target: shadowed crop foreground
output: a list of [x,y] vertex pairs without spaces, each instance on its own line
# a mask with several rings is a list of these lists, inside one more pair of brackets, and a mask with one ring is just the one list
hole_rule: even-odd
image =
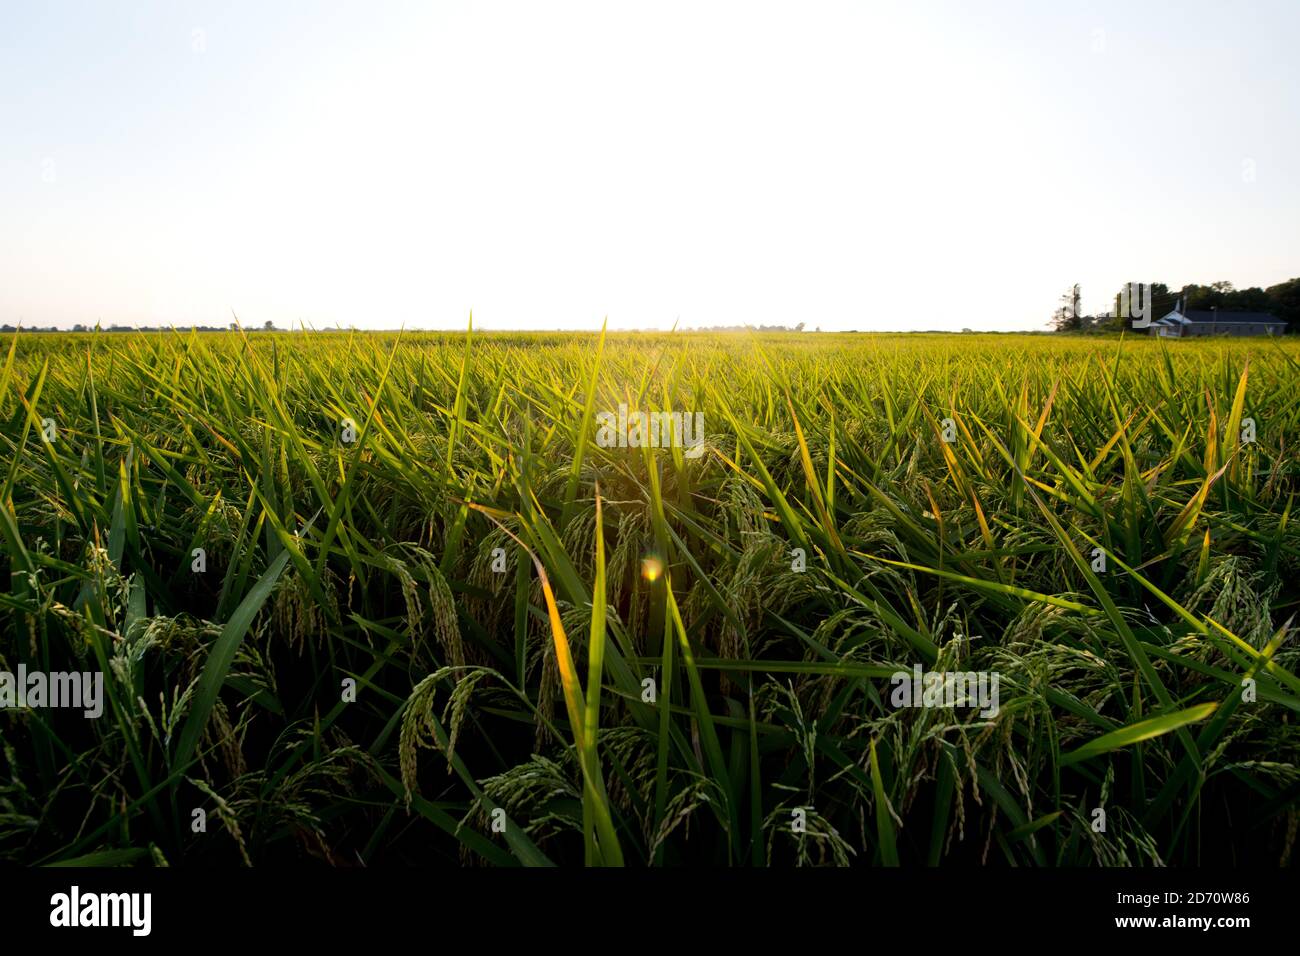
[[[1297,607],[1300,538],[1291,521],[1300,437],[1300,348],[1290,341],[1067,340],[1009,336],[434,334],[256,333],[7,336],[0,390],[4,485],[0,518],[8,593],[0,595],[0,670],[104,672],[103,716],[56,708],[0,710],[0,859],[21,862],[328,864],[1091,865],[1292,864],[1300,811],[1299,656],[1288,624]],[[703,454],[598,442],[597,420],[619,408],[704,413]],[[922,671],[997,674],[1000,700],[993,717],[972,706],[896,706],[893,673]]]

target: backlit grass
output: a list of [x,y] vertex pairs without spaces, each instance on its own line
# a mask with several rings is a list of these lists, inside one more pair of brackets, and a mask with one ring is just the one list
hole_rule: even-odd
[[[0,858],[21,862],[224,863],[627,865],[1290,863],[1300,814],[1299,656],[1287,624],[1297,608],[1300,538],[1291,521],[1300,434],[1300,347],[1290,340],[1095,340],[1008,336],[176,333],[7,336],[0,385],[4,481],[0,522],[8,593],[0,595],[0,669],[104,670],[109,698],[100,720],[58,710],[0,711]],[[919,664],[926,670],[998,673],[1001,709],[991,721],[967,707],[894,708],[889,675]],[[704,413],[706,452],[599,445],[595,419],[623,403],[634,409]]]

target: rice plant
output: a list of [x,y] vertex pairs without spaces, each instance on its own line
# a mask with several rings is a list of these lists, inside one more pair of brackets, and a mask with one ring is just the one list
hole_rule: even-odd
[[170,333],[9,335],[0,380],[3,560],[10,587],[0,598],[0,672],[103,674],[102,714],[0,699],[0,859],[18,863],[445,865],[1291,865],[1300,813],[1299,655],[1291,628],[1300,593],[1300,535],[1289,520],[1300,471],[1300,349],[1293,341],[1080,339],[987,335]]

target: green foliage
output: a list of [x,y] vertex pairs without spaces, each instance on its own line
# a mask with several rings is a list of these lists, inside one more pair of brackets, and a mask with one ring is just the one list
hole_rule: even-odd
[[[374,334],[241,332],[10,336],[0,377],[0,430],[6,479],[0,499],[0,552],[11,587],[0,598],[0,669],[103,670],[109,699],[97,721],[66,710],[0,710],[0,859],[25,863],[429,865],[815,865],[1291,863],[1300,813],[1300,654],[1287,627],[1300,599],[1300,537],[1291,522],[1300,440],[1300,351],[1290,341],[1125,339],[763,334]],[[620,406],[704,413],[706,450],[605,447],[593,438],[596,414]],[[929,671],[996,672],[1002,684],[996,717],[963,706],[893,707],[890,675],[920,665]],[[192,571],[193,549],[206,550],[206,571]]]

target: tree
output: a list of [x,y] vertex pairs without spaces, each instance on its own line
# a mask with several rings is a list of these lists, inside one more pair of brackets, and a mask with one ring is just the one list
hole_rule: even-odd
[[1151,315],[1153,319],[1162,318],[1174,310],[1177,300],[1177,295],[1164,283],[1152,283],[1150,287],[1150,295],[1152,306]]
[[1237,289],[1229,281],[1217,281],[1208,286],[1192,285],[1184,287],[1183,292],[1186,301],[1185,308],[1195,310],[1210,310],[1259,312],[1275,311],[1276,301],[1271,289],[1267,290],[1256,287]]
[[1217,304],[1217,298],[1212,288],[1195,284],[1184,285],[1181,291],[1184,311],[1191,310],[1206,310]]
[[1054,331],[1060,332],[1075,331],[1081,329],[1080,312],[1080,286],[1076,283],[1060,296],[1061,304],[1053,314],[1052,321]]
[[1251,288],[1236,290],[1225,297],[1225,307],[1229,310],[1234,310],[1250,312],[1267,312],[1270,306],[1269,296],[1262,288],[1256,287]]
[[[1140,300],[1134,300],[1129,303],[1129,311],[1136,311],[1140,307],[1145,310],[1152,321],[1162,318],[1172,312],[1177,302],[1177,296],[1171,292],[1166,283],[1151,283],[1141,287]],[[1120,329],[1132,330],[1133,317],[1125,313],[1120,306],[1126,291],[1138,287],[1139,283],[1127,283],[1116,296],[1116,306],[1115,315],[1119,317],[1112,324],[1116,332]]]
[[1288,322],[1288,332],[1300,332],[1300,278],[1293,278],[1285,282],[1272,286],[1265,290],[1269,311],[1278,318]]
[[1233,291],[1232,283],[1225,281],[1219,281],[1206,286],[1192,284],[1184,287],[1183,292],[1185,302],[1184,307],[1188,310],[1206,311],[1225,307],[1227,294]]
[[263,331],[274,331],[275,327],[272,320],[267,320],[263,326]]

